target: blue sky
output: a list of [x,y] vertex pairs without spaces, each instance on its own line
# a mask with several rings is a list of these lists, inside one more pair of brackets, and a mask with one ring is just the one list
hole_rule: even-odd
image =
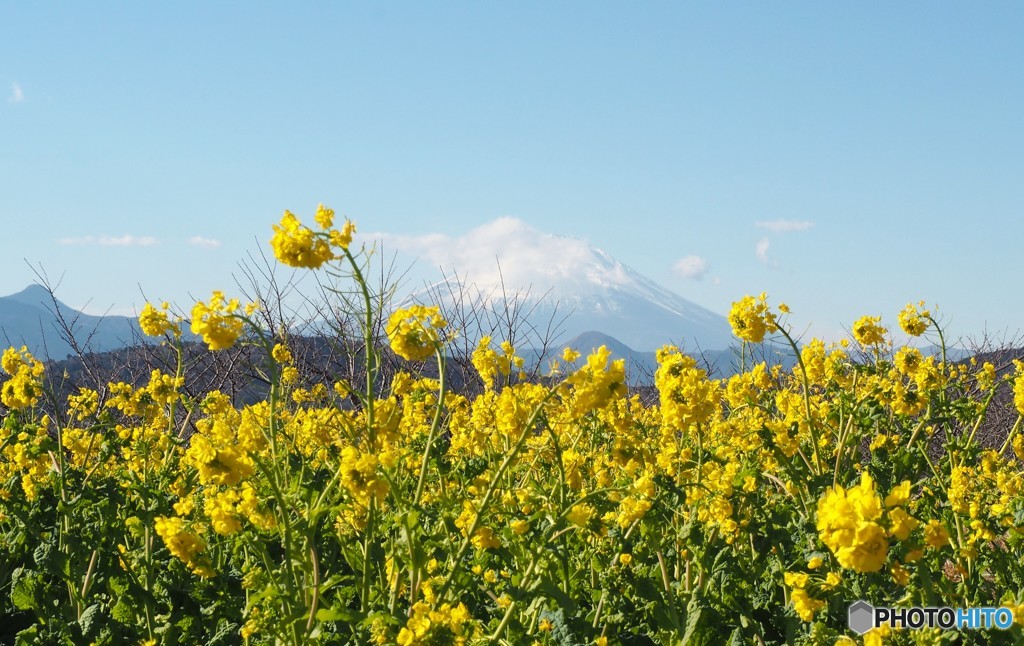
[[262,250],[284,208],[309,221],[319,201],[354,219],[362,231],[453,241],[501,217],[515,217],[540,232],[579,237],[693,301],[723,314],[738,297],[763,291],[792,307],[795,322],[832,337],[862,314],[881,314],[895,326],[895,313],[910,300],[938,303],[954,336],[1024,328],[1024,300],[1019,298],[1024,195],[1024,3],[743,3],[183,3],[163,4],[0,4],[0,247],[0,294],[17,292],[35,279],[30,264],[63,281],[56,294],[71,306],[125,313],[141,307],[145,296],[186,306],[217,288],[233,292],[240,262]]

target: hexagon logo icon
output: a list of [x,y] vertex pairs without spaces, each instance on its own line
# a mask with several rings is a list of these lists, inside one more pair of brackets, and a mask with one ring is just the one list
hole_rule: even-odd
[[872,605],[862,600],[858,600],[849,606],[848,615],[848,628],[859,635],[863,635],[874,627],[873,623],[874,610]]

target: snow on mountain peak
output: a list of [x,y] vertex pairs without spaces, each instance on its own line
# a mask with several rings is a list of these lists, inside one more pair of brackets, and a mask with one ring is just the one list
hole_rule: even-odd
[[504,288],[511,291],[529,289],[534,292],[577,292],[581,289],[588,292],[610,287],[628,288],[635,280],[631,271],[606,253],[577,238],[544,233],[515,217],[502,217],[478,227],[455,239],[440,235],[412,236],[377,234],[371,236],[382,241],[385,247],[417,255],[422,262],[448,270],[455,269],[461,277],[484,293]]
[[695,340],[707,347],[725,347],[732,340],[724,317],[709,311],[664,288],[581,239],[544,233],[515,217],[501,217],[455,238],[437,234],[422,236],[375,234],[366,237],[382,241],[384,248],[414,255],[424,264],[440,267],[461,292],[469,288],[474,303],[494,303],[510,297],[539,299],[543,296],[544,305],[556,304],[563,311],[573,311],[568,327],[568,333],[597,328],[636,348],[652,349],[667,341]]

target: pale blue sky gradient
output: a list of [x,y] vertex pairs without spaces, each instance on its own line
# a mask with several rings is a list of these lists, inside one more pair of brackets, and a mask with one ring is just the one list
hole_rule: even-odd
[[[0,4],[0,295],[17,292],[35,279],[26,261],[64,279],[57,295],[70,305],[128,313],[147,297],[186,305],[218,288],[232,292],[239,262],[264,246],[284,208],[309,221],[319,201],[354,219],[362,231],[457,237],[500,216],[514,216],[543,232],[580,237],[691,300],[723,314],[742,294],[763,292],[792,306],[795,321],[833,336],[863,313],[882,314],[892,325],[902,305],[922,298],[940,305],[954,335],[1024,328],[1020,251],[1024,224],[1024,4],[1011,2],[787,3],[539,3],[336,3]],[[682,277],[672,267],[686,256],[699,256],[708,268],[699,279]],[[778,232],[756,224],[781,221],[814,223],[802,231]],[[189,244],[195,236],[220,245]]]

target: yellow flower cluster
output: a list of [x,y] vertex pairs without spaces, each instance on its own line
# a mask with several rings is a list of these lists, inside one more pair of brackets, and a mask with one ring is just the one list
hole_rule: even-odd
[[237,488],[220,489],[216,487],[207,487],[203,493],[203,510],[215,532],[226,536],[239,531],[242,527],[241,519],[245,518],[259,530],[268,531],[276,527],[276,520],[260,501],[258,491],[247,481]]
[[67,406],[70,413],[76,420],[81,421],[97,413],[99,406],[99,393],[91,388],[80,387],[77,395],[68,395],[67,400]]
[[852,327],[852,333],[856,341],[865,347],[880,345],[884,344],[886,340],[886,336],[888,332],[886,328],[880,325],[881,317],[865,315],[855,321]]
[[875,572],[880,570],[887,561],[890,535],[905,541],[918,523],[904,511],[903,507],[909,499],[910,483],[905,482],[895,488],[885,501],[889,526],[888,530],[881,524],[884,508],[870,475],[864,470],[859,485],[848,490],[838,485],[827,492],[818,502],[818,513],[817,528],[822,541],[835,555],[841,566],[859,572]]
[[929,318],[931,315],[929,311],[920,309],[924,304],[923,300],[916,306],[913,304],[908,304],[898,315],[898,321],[900,326],[904,332],[911,336],[919,336],[924,333],[929,324]]
[[176,516],[168,517],[161,516],[155,519],[154,528],[172,555],[182,561],[196,574],[203,577],[213,577],[215,574],[208,560],[201,557],[198,554],[207,548],[205,542],[187,529],[185,522],[182,518]]
[[513,345],[505,340],[501,345],[502,355],[491,348],[491,336],[483,336],[480,340],[471,357],[471,361],[474,367],[480,375],[487,390],[493,389],[496,379],[500,376],[506,378],[511,374],[513,368],[522,368],[524,361],[522,357],[516,356]]
[[[202,301],[198,301],[194,306],[191,313],[192,319],[191,330],[194,334],[201,335],[211,351],[227,349],[234,345],[243,332],[244,326],[244,321],[238,313],[240,305],[236,297],[227,302],[222,291],[213,291],[209,305]],[[255,305],[251,304],[247,308],[247,314],[251,312]]]
[[827,607],[827,603],[819,599],[812,598],[806,589],[810,580],[809,574],[796,572],[785,572],[784,577],[785,584],[791,588],[790,599],[799,617],[806,622],[811,622],[819,611]]
[[314,219],[321,228],[321,232],[315,232],[302,224],[296,216],[289,211],[285,211],[280,223],[273,226],[274,234],[270,242],[276,257],[279,261],[291,267],[315,269],[337,257],[331,246],[344,250],[350,245],[356,226],[347,220],[340,231],[332,229],[334,221],[334,211],[320,204]]
[[674,346],[665,346],[657,351],[657,359],[659,366],[655,374],[655,385],[660,395],[663,424],[668,428],[680,431],[687,431],[694,427],[708,422],[717,412],[721,398],[721,389],[718,383],[707,379],[706,371],[697,367],[696,361],[693,357],[683,354]]
[[[16,431],[8,425],[0,426],[0,503],[11,495],[9,491],[3,488],[13,478],[20,475],[22,491],[29,502],[35,501],[39,493],[39,489],[51,472],[52,460],[45,448],[48,435],[50,421],[48,416],[43,416],[39,423],[34,426],[30,425]],[[4,506],[0,504],[0,516],[4,516]]]
[[171,322],[168,317],[169,303],[163,302],[159,310],[150,303],[146,303],[142,311],[139,316],[139,322],[142,332],[148,336],[158,337],[170,333],[177,337],[181,335],[180,325],[176,322]]
[[573,388],[570,403],[571,414],[578,418],[589,412],[603,407],[610,401],[624,396],[627,392],[625,380],[625,359],[611,360],[611,351],[603,345],[588,356],[586,363],[566,379],[566,383]]
[[20,351],[10,348],[5,351],[0,362],[0,366],[10,377],[0,388],[0,403],[12,410],[21,410],[34,406],[38,401],[41,391],[41,378],[44,372],[44,365],[32,356],[26,347],[22,346]]
[[1014,399],[1014,404],[1016,409],[1020,415],[1024,415],[1024,363],[1015,360],[1016,372],[1013,389]]
[[762,294],[757,298],[747,295],[739,301],[733,303],[728,316],[728,320],[732,328],[734,335],[744,341],[755,343],[762,342],[766,333],[771,333],[777,330],[777,317],[768,309],[766,292]]
[[461,646],[467,642],[474,632],[475,624],[467,608],[463,603],[453,606],[448,603],[441,604],[437,610],[432,610],[430,604],[422,601],[413,605],[410,616],[406,624],[399,632],[396,643],[400,646],[413,646],[421,644],[453,644]]
[[184,457],[185,463],[197,470],[201,484],[220,484],[230,486],[238,483],[252,475],[254,468],[252,459],[249,455],[249,450],[258,448],[261,443],[262,437],[252,433],[248,438],[240,428],[231,426],[231,422],[241,422],[240,415],[216,416],[197,422],[196,426],[201,430],[192,437]]
[[386,332],[392,349],[398,356],[411,361],[422,361],[431,356],[438,348],[443,340],[440,331],[447,326],[447,322],[441,315],[438,307],[415,304],[408,307],[398,309],[390,315],[386,328]]
[[346,446],[341,452],[339,469],[342,483],[360,507],[367,508],[373,498],[379,502],[388,491],[388,484],[378,473],[378,458],[376,454],[360,452],[355,446]]

